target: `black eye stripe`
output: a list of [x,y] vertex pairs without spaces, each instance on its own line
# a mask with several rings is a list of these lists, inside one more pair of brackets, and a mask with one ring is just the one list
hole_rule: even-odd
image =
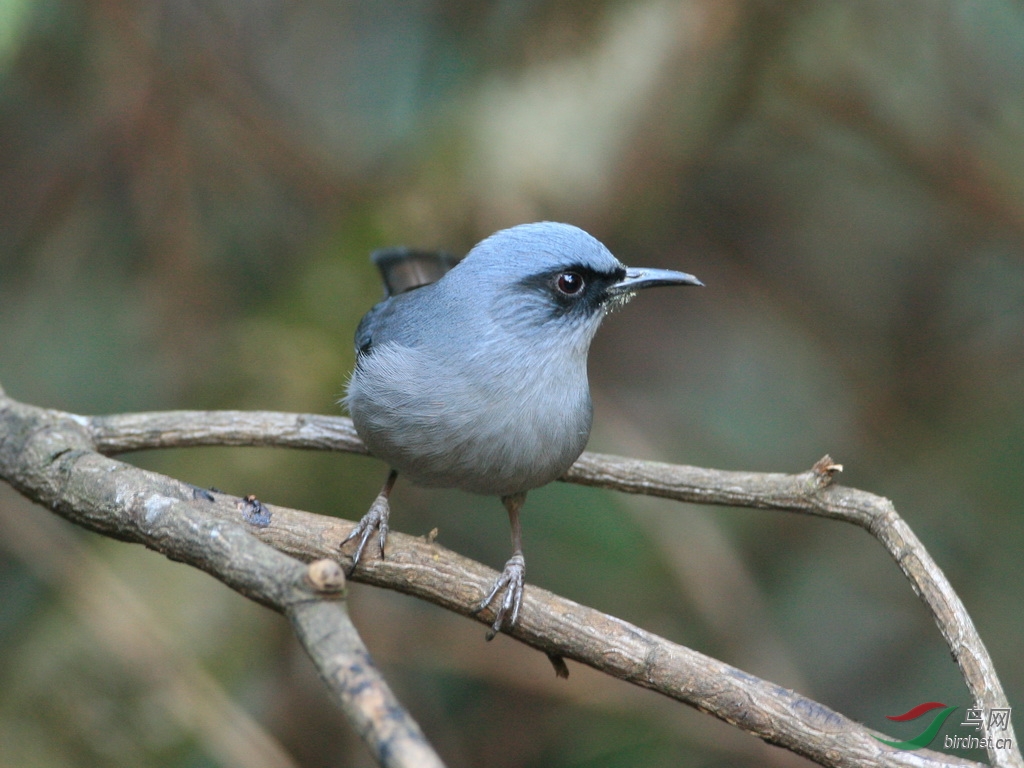
[[509,292],[508,297],[515,296],[515,305],[521,308],[523,301],[539,300],[550,309],[550,315],[545,315],[541,322],[564,316],[569,313],[584,315],[599,310],[606,296],[607,288],[625,276],[625,269],[621,268],[605,271],[599,271],[583,264],[568,263],[556,270],[534,274],[520,279],[516,285],[525,293]]

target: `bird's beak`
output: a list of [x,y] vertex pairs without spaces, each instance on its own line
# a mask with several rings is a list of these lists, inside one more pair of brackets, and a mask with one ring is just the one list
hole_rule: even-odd
[[623,279],[611,285],[607,290],[610,296],[616,296],[624,294],[630,294],[642,289],[660,286],[683,285],[690,285],[703,287],[703,283],[691,274],[669,270],[646,268],[630,268]]

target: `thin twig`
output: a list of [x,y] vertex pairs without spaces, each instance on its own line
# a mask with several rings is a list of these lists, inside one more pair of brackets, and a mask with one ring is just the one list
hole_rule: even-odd
[[[227,433],[232,444],[286,444],[314,448],[327,448],[333,435],[343,435],[342,444],[361,452],[361,445],[352,440],[348,420],[280,414],[139,414],[122,417],[73,417],[9,402],[0,411],[8,433],[17,439],[0,437],[0,469],[21,491],[81,524],[120,538],[135,540],[210,571],[242,593],[273,606],[283,599],[253,590],[251,579],[236,571],[217,572],[203,552],[167,542],[158,530],[139,530],[139,519],[180,507],[192,510],[192,519],[216,530],[236,530],[246,501],[208,492],[147,472],[147,503],[103,490],[104,504],[80,498],[95,488],[95,465],[100,461],[106,475],[141,471],[89,453],[87,434],[105,451],[134,450],[152,446],[215,444]],[[571,658],[699,708],[756,735],[826,765],[859,764],[869,766],[977,765],[971,762],[923,750],[910,752],[888,749],[873,738],[874,732],[811,700],[616,619],[528,585],[520,621],[511,634],[548,654]],[[428,541],[392,533],[387,560],[369,559],[355,572],[359,580],[407,592],[469,616],[495,572]],[[308,561],[338,555],[338,546],[353,524],[331,518],[265,505],[271,523],[250,526],[250,532],[280,551]],[[746,495],[750,506],[779,506],[784,498],[801,499],[809,493],[832,493],[817,471],[800,476],[727,474],[732,480],[716,489],[734,505]],[[597,460],[601,471],[582,470],[592,483],[653,491],[661,481],[640,471],[648,463],[623,461],[611,472],[607,461]],[[36,479],[23,462],[8,463],[29,442],[48,471]],[[48,441],[77,447],[48,454]],[[75,476],[79,481],[50,487],[54,479]],[[760,500],[750,496],[757,482],[765,484]],[[117,435],[121,424],[130,426],[127,438]],[[708,500],[711,489],[690,488]],[[754,486],[743,489],[742,477],[753,478]],[[214,430],[204,431],[202,422],[209,417]],[[174,443],[166,435],[175,433],[182,442]],[[700,474],[707,470],[673,468]],[[248,442],[245,430],[256,429]],[[79,433],[69,441],[67,430]]]
[[[733,472],[634,460],[597,454],[584,454],[565,476],[567,481],[688,502],[797,512],[851,523],[868,530],[886,548],[931,613],[960,670],[977,706],[986,710],[1010,707],[988,651],[958,595],[922,543],[896,511],[890,500],[870,493],[832,484],[833,473],[842,469],[826,455],[810,471],[796,475]],[[1011,723],[1004,733],[1009,748],[991,745],[987,753],[994,766],[1024,766]]]
[[246,529],[239,514],[208,515],[211,494],[178,481],[103,456],[95,452],[79,418],[16,403],[0,395],[0,476],[31,500],[45,505],[76,524],[119,539],[140,543],[171,558],[200,568],[247,597],[287,615],[330,690],[380,764],[392,768],[436,767],[443,766],[416,724],[400,704],[376,668],[350,620],[342,598],[344,581],[336,562],[305,564],[261,541]]
[[192,735],[217,762],[227,768],[299,768],[281,744],[227,694],[223,686],[187,653],[183,652],[163,628],[159,619],[130,585],[116,575],[111,567],[65,525],[52,515],[26,514],[25,506],[0,503],[0,548],[19,558],[38,578],[48,583],[96,642],[152,690],[161,694],[152,698],[165,708],[167,718]]
[[[422,732],[389,688],[352,623],[344,603],[313,599],[290,603],[285,611],[301,642],[337,701],[380,765],[390,768],[443,768],[442,762],[430,746]],[[344,574],[335,560],[320,560],[309,564],[308,580],[323,589],[339,591],[344,588]]]
[[[826,456],[809,471],[799,474],[735,472],[584,453],[562,479],[579,484],[694,503],[797,512],[855,524],[871,533],[890,553],[931,613],[962,674],[976,706],[986,710],[1010,707],[992,660],[965,607],[946,577],[888,499],[870,493],[833,484],[832,477],[841,467]],[[196,412],[176,411],[92,417],[85,421],[99,451],[109,453],[151,448],[208,445],[261,445],[367,453],[348,418],[271,412]],[[993,765],[1024,768],[1011,723],[1003,734],[1010,748],[989,747],[989,757]]]

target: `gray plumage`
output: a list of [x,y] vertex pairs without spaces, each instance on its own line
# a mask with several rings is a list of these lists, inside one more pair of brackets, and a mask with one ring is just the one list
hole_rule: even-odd
[[604,313],[589,306],[567,309],[553,299],[548,281],[560,267],[585,267],[609,285],[626,270],[601,243],[575,227],[545,223],[505,230],[484,241],[440,281],[391,298],[377,305],[363,320],[357,333],[358,360],[345,401],[358,431],[372,452],[418,484],[456,488],[483,494],[505,496],[539,487],[561,476],[582,452],[590,433],[592,409],[586,371],[588,348]]
[[[587,376],[587,357],[590,344],[607,310],[628,300],[636,289],[657,285],[701,284],[688,274],[658,270],[628,270],[599,241],[573,225],[542,222],[505,229],[482,241],[436,282],[385,298],[364,317],[356,332],[357,360],[345,401],[357,431],[372,453],[420,485],[456,488],[504,498],[512,520],[515,549],[520,561],[518,594],[505,600],[514,624],[522,591],[522,559],[518,541],[518,508],[525,492],[561,477],[583,451],[591,430],[592,408]],[[383,514],[360,524],[363,540],[354,560],[358,560],[371,528],[377,525],[386,536],[386,496]],[[502,609],[493,628],[498,630],[507,611]]]

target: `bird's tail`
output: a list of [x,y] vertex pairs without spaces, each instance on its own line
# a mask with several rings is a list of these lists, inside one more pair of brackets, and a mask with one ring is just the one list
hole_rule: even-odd
[[382,276],[385,287],[385,298],[409,291],[436,282],[460,261],[452,254],[442,251],[432,251],[411,249],[406,247],[393,247],[376,250],[371,255],[371,259],[377,266]]

